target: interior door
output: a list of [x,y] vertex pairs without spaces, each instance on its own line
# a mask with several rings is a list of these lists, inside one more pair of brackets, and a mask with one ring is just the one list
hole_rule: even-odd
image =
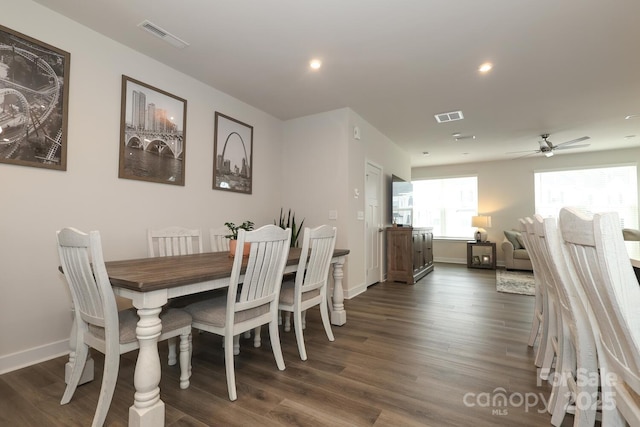
[[382,255],[381,246],[383,226],[381,208],[382,210],[382,171],[380,167],[372,163],[367,162],[365,174],[365,203],[366,207],[365,220],[365,242],[366,264],[366,285],[368,286],[380,281],[381,275],[381,263]]

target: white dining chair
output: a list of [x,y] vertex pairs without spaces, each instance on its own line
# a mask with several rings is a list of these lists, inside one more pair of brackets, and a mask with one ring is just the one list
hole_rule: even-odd
[[549,294],[553,293],[556,308],[557,328],[555,345],[557,354],[548,408],[552,415],[551,424],[556,427],[561,426],[567,413],[574,413],[574,426],[594,426],[598,400],[594,398],[590,405],[585,396],[596,396],[598,388],[598,375],[595,342],[586,310],[583,304],[585,297],[573,266],[565,253],[555,218],[542,218],[539,214],[533,217],[535,233],[533,243],[538,249],[542,263],[546,265],[551,283]]
[[[287,261],[291,236],[291,229],[284,230],[274,225],[266,225],[253,231],[238,230],[238,240],[227,295],[191,304],[185,308],[192,316],[194,328],[223,336],[226,373],[229,398],[233,401],[237,399],[234,364],[234,338],[245,332],[269,324],[270,341],[278,369],[283,371],[285,367],[278,332],[278,297],[281,288],[283,272]],[[248,258],[243,258],[244,243],[250,243],[250,252]],[[243,264],[246,266],[241,288],[238,292]]]
[[573,208],[562,208],[559,215],[560,227],[567,253],[575,268],[587,300],[586,304],[595,338],[600,376],[602,419],[602,426],[613,427],[628,425],[640,426],[640,315],[638,309],[640,305],[640,291],[625,247],[617,213],[603,213],[589,216]]
[[176,226],[156,229],[149,229],[147,233],[148,241],[148,257],[194,254],[203,252],[203,244],[200,230]]
[[[166,228],[150,229],[147,230],[147,251],[149,257],[164,256],[170,256],[196,254],[203,252],[203,245],[201,233],[200,229],[194,229],[178,226],[164,227]],[[189,304],[199,298],[206,298],[207,295],[191,295],[170,300],[168,304],[170,307],[179,308]],[[168,360],[170,365],[175,365],[177,357],[177,343],[175,338],[168,339]]]
[[[108,277],[103,258],[100,235],[98,231],[92,231],[87,234],[72,228],[65,228],[57,232],[58,252],[63,273],[70,290],[75,312],[75,357],[70,378],[60,404],[68,404],[75,392],[84,369],[90,346],[105,355],[103,378],[92,426],[102,426],[110,406],[118,376],[120,355],[139,348],[136,332],[138,317],[135,308],[118,312],[115,297]],[[191,329],[191,316],[183,310],[170,309],[161,314],[162,330],[158,339],[163,340],[173,337],[180,336],[180,387],[184,389],[189,386],[190,370],[190,358],[189,345]]]
[[225,236],[230,235],[230,230],[225,226],[215,228],[211,228],[209,231],[211,248],[212,252],[218,252],[229,251],[229,247],[230,239]]
[[336,228],[325,225],[312,229],[305,227],[301,254],[294,281],[285,281],[280,292],[278,308],[286,313],[285,322],[285,331],[290,330],[290,318],[292,313],[294,318],[294,326],[299,353],[301,360],[307,360],[307,355],[304,340],[303,330],[305,325],[303,318],[307,310],[315,306],[319,306],[324,328],[329,341],[334,341],[334,336],[332,332],[329,316],[327,298],[328,276],[336,239]]
[[536,254],[528,250],[533,245],[529,242],[530,236],[527,226],[531,230],[532,220],[529,218],[520,218],[519,222],[521,234],[525,245],[528,251],[532,265],[535,283],[535,297],[534,310],[528,344],[529,347],[533,347],[538,340],[538,345],[534,362],[536,366],[541,367],[547,341],[547,335],[546,331],[549,322],[545,322],[545,317],[546,295],[545,286],[542,280],[542,275],[538,272]]
[[[231,233],[228,227],[224,226],[215,228],[211,228],[209,232],[211,248],[212,252],[228,252],[230,249],[230,238],[226,237]],[[236,340],[234,347],[234,355],[239,354],[239,340]],[[251,331],[247,331],[244,334],[244,338],[249,339],[251,336]],[[255,343],[255,347],[259,347],[261,343],[258,336]]]
[[540,285],[540,290],[542,302],[542,310],[541,331],[539,344],[536,356],[536,364],[539,368],[539,377],[544,380],[549,379],[557,353],[559,320],[560,312],[556,306],[555,287],[553,279],[548,265],[544,261],[541,249],[537,243],[533,218],[526,217],[525,222],[527,249],[531,259],[536,279],[536,286]]

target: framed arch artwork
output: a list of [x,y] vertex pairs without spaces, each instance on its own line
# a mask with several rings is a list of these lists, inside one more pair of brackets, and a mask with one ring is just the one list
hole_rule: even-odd
[[253,148],[253,127],[247,124],[218,112],[215,112],[213,189],[250,194],[252,193]]

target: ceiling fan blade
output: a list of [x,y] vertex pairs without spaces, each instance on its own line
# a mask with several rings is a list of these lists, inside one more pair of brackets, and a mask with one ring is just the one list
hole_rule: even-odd
[[516,158],[512,158],[512,160],[515,160],[531,156],[535,154],[537,154],[541,152],[540,150],[535,150],[537,151],[530,152],[530,153],[515,157]]
[[572,145],[566,146],[563,144],[557,146],[556,147],[555,145],[554,150],[561,150],[578,148],[582,148],[590,146],[590,144],[588,144]]
[[517,151],[507,152],[504,154],[510,154],[527,153],[533,153],[540,152],[540,150],[520,150],[522,151]]
[[555,149],[555,148],[568,145],[583,141],[590,139],[590,137],[588,136],[583,136],[583,137],[568,141],[554,146],[553,148]]

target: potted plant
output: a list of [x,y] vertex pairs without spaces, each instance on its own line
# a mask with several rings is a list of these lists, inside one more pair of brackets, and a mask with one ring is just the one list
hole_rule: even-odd
[[[239,225],[236,225],[231,222],[225,222],[225,226],[230,230],[230,234],[226,235],[225,237],[230,239],[229,246],[231,256],[235,255],[237,241],[238,235],[238,230],[243,229],[249,231],[254,229],[254,223],[248,220]],[[243,251],[243,256],[248,256],[250,249],[250,244],[245,243]]]
[[278,224],[274,219],[274,225],[279,225],[283,229],[291,228],[291,238],[290,247],[297,247],[298,243],[298,239],[304,223],[304,217],[299,225],[296,225],[295,217],[295,213],[292,213],[290,208],[285,222],[285,216],[282,207]]

